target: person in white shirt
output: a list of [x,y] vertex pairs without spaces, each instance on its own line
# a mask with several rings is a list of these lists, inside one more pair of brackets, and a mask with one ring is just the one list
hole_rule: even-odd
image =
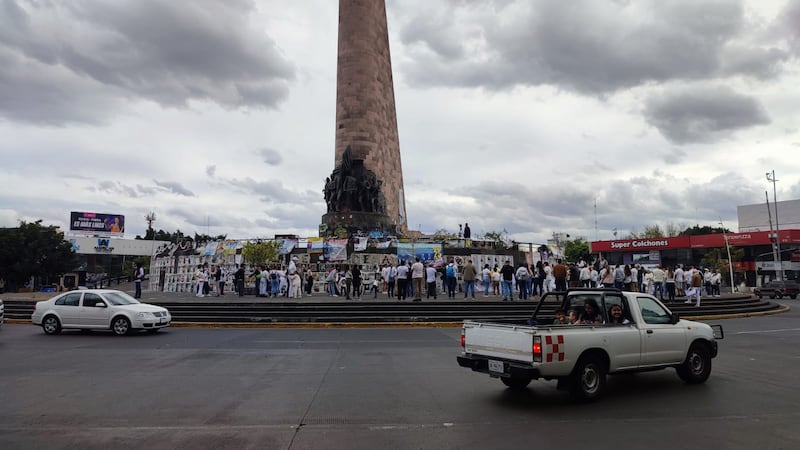
[[485,264],[481,272],[481,281],[483,285],[483,296],[488,298],[489,289],[491,284],[492,272],[490,268],[489,269],[489,264]]
[[432,296],[435,301],[437,298],[436,275],[436,270],[433,266],[433,263],[430,263],[426,269],[426,277],[427,289],[426,300]]
[[423,287],[423,282],[425,274],[425,267],[420,261],[419,257],[416,257],[414,262],[411,267],[411,276],[413,284],[414,297],[413,301],[421,301],[421,295]]
[[405,262],[401,261],[397,268],[397,294],[398,300],[405,300],[407,293],[407,288],[409,269]]
[[715,297],[720,297],[721,274],[717,269],[714,269],[711,280],[712,284],[712,295]]
[[581,269],[579,277],[581,284],[582,287],[591,287],[591,273],[589,267],[588,267],[584,265]]
[[598,286],[599,276],[598,271],[593,268],[595,267],[589,266],[590,274],[590,287],[594,288]]
[[685,273],[681,265],[678,265],[676,270],[674,272],[675,283],[676,289],[676,296],[681,297],[685,295],[685,290],[686,284],[685,286],[686,278]]
[[389,294],[388,287],[389,277],[391,269],[389,265],[388,264],[384,264],[384,266],[381,271],[382,287],[382,292],[384,292],[391,296],[391,294]]
[[206,280],[202,265],[198,265],[197,269],[194,275],[197,283],[197,290],[196,297],[205,297],[203,290],[204,286]]

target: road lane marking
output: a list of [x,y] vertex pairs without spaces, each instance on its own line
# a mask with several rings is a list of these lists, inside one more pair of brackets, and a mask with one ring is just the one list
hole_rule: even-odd
[[733,334],[749,334],[770,333],[776,333],[790,331],[800,331],[800,328],[791,328],[787,329],[782,329],[764,330],[746,331],[736,332]]

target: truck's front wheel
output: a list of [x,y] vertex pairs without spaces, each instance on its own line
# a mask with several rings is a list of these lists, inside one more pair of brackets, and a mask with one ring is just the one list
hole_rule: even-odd
[[684,362],[676,368],[677,373],[680,378],[687,383],[692,384],[699,384],[704,382],[709,378],[712,365],[710,351],[703,345],[694,344],[690,349]]
[[530,377],[501,377],[501,381],[509,388],[513,390],[521,390],[526,388],[532,380]]
[[591,401],[595,400],[601,396],[605,390],[606,382],[606,368],[602,361],[595,357],[589,356],[580,360],[576,366],[572,376],[571,394],[577,399],[585,401]]

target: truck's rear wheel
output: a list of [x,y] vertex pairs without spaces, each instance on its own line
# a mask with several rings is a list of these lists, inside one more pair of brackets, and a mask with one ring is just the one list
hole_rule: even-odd
[[692,384],[699,384],[704,382],[709,378],[712,365],[710,351],[703,345],[694,344],[690,349],[684,362],[676,368],[677,373],[680,378],[687,383]]
[[513,390],[521,390],[526,388],[532,380],[530,377],[500,377],[501,381],[509,388]]
[[606,374],[607,370],[604,363],[598,358],[593,356],[588,356],[581,359],[577,364],[572,375],[571,393],[574,398],[585,401],[592,401],[601,397],[605,390],[606,382]]

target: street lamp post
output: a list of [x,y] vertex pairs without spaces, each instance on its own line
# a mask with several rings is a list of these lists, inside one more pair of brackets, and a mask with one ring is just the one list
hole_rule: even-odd
[[778,210],[776,188],[776,182],[778,181],[775,176],[774,168],[771,172],[766,172],[766,178],[773,183],[773,201],[775,212],[775,231],[776,261],[777,267],[776,269],[779,282],[784,280],[783,271],[781,258],[780,241],[779,229]]
[[719,223],[721,226],[726,247],[728,259],[729,271],[731,287],[731,293],[733,294],[735,290],[735,286],[733,274],[732,264],[733,262],[731,258],[730,248],[728,239],[721,217]]

